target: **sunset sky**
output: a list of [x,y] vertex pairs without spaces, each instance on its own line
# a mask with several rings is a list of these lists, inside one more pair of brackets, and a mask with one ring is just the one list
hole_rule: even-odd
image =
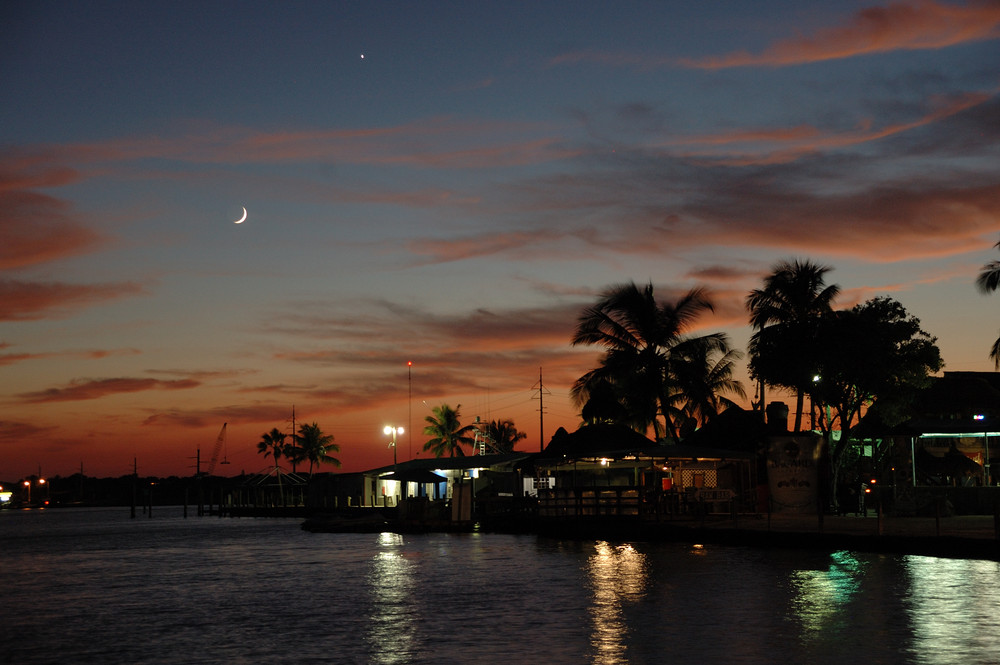
[[[580,423],[568,389],[597,360],[598,350],[568,345],[578,316],[609,284],[650,281],[665,299],[702,285],[712,292],[717,313],[703,321],[703,331],[725,331],[742,350],[750,333],[742,300],[779,259],[805,258],[834,267],[828,281],[842,285],[842,308],[880,294],[897,298],[938,340],[947,370],[994,370],[987,353],[1000,330],[1000,296],[981,296],[973,285],[980,267],[1000,254],[1000,2],[582,2],[8,2],[0,4],[0,474],[8,482],[28,474],[120,476],[138,466],[140,475],[192,475],[198,448],[206,464],[223,423],[228,423],[225,475],[259,471],[268,464],[255,450],[263,431],[290,427],[291,413],[334,434],[346,472],[392,463],[383,425],[401,425],[400,460],[418,455],[430,406],[460,404],[463,421],[511,418],[529,437],[518,447],[535,451],[560,425],[572,430]],[[539,419],[539,371],[544,381],[544,426]]]

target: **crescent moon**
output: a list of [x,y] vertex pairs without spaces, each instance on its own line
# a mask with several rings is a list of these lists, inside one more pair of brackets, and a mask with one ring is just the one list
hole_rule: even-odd
[[241,218],[239,219],[234,221],[235,224],[240,224],[244,222],[247,218],[247,211],[245,207],[243,207],[243,214]]

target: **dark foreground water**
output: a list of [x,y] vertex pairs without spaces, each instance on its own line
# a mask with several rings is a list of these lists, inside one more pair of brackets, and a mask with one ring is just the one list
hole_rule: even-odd
[[0,663],[852,663],[995,663],[1000,661],[1000,566],[997,562],[843,553],[828,554],[715,546],[561,541],[525,536],[486,534],[313,534],[301,531],[298,520],[182,518],[180,509],[157,509],[152,518],[129,519],[128,509],[65,509],[28,512],[0,511]]

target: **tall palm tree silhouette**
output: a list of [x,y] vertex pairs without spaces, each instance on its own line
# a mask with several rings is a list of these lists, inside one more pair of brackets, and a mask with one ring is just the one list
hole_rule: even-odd
[[[686,336],[692,324],[701,315],[714,309],[704,289],[693,289],[673,303],[658,303],[651,282],[640,288],[633,281],[612,286],[602,294],[600,300],[581,314],[571,344],[576,345],[593,345],[604,349],[597,367],[578,379],[571,391],[578,404],[587,406],[592,396],[601,400],[600,413],[622,412],[627,415],[624,424],[643,432],[652,427],[657,439],[667,436],[679,440],[677,423],[679,412],[673,405],[679,386],[671,366],[682,356],[683,346],[698,338],[707,346],[728,352],[724,335],[718,334],[695,338]],[[613,397],[609,400],[609,386]]]
[[465,445],[472,446],[475,438],[469,435],[474,426],[462,426],[460,422],[460,403],[454,410],[447,404],[432,408],[432,415],[425,417],[426,426],[423,431],[425,435],[431,437],[425,444],[422,450],[431,452],[437,457],[447,456],[452,457],[466,455],[460,446]]
[[764,288],[752,290],[744,302],[750,313],[750,322],[755,332],[751,337],[749,345],[751,375],[760,381],[760,409],[765,407],[764,384],[777,385],[794,390],[796,394],[795,431],[800,431],[804,396],[812,384],[814,370],[811,357],[815,351],[816,328],[820,318],[832,311],[832,304],[841,290],[839,286],[825,284],[825,276],[832,268],[807,261],[778,261],[764,281]]
[[696,338],[678,347],[674,355],[680,357],[671,365],[678,384],[675,404],[685,416],[685,421],[695,428],[702,426],[722,411],[736,404],[724,394],[745,398],[746,394],[742,384],[734,378],[735,363],[742,358],[742,353],[736,350],[724,350],[725,341],[707,345],[702,338]]
[[[987,294],[995,292],[1000,286],[1000,261],[995,260],[989,262],[982,267],[979,275],[976,281],[977,288],[983,293]],[[991,347],[989,357],[994,360],[996,370],[1000,368],[1000,336]],[[994,247],[1000,248],[1000,241]]]
[[512,452],[517,442],[527,437],[527,434],[517,429],[513,421],[508,418],[503,420],[494,420],[489,423],[487,430],[488,435],[493,446],[497,452],[506,453]]
[[324,433],[317,423],[302,424],[295,438],[296,442],[295,451],[300,460],[309,462],[309,475],[311,479],[315,467],[321,464],[331,464],[337,467],[341,466],[340,460],[329,454],[333,452],[339,452],[339,446],[335,444],[333,435]]
[[287,435],[277,428],[273,428],[270,432],[263,433],[261,441],[257,444],[258,452],[264,455],[265,459],[270,455],[274,461],[274,472],[277,478],[278,483],[280,500],[284,505],[283,489],[281,479],[282,473],[279,465],[279,461],[282,456],[288,456],[292,451],[292,447],[286,441]]

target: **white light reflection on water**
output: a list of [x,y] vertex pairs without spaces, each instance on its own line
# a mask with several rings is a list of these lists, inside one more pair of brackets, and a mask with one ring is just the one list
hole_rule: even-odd
[[410,662],[412,654],[415,630],[413,619],[418,616],[413,576],[413,564],[404,557],[404,540],[402,535],[385,532],[378,535],[378,550],[372,558],[365,585],[372,600],[368,620],[369,629],[366,636],[373,662],[388,664]]
[[627,649],[630,637],[628,626],[623,615],[623,605],[638,603],[642,598],[647,588],[647,568],[646,555],[639,552],[630,544],[613,546],[603,540],[595,543],[595,551],[588,559],[588,577],[593,596],[593,602],[589,609],[593,628],[591,643],[594,650],[593,662],[611,664],[630,662]]
[[929,664],[974,663],[1000,663],[1000,632],[998,622],[1000,615],[1000,562],[980,560],[951,560],[926,557],[906,556],[905,567],[910,577],[908,597],[903,602],[912,627],[913,650],[917,657],[916,662]]

